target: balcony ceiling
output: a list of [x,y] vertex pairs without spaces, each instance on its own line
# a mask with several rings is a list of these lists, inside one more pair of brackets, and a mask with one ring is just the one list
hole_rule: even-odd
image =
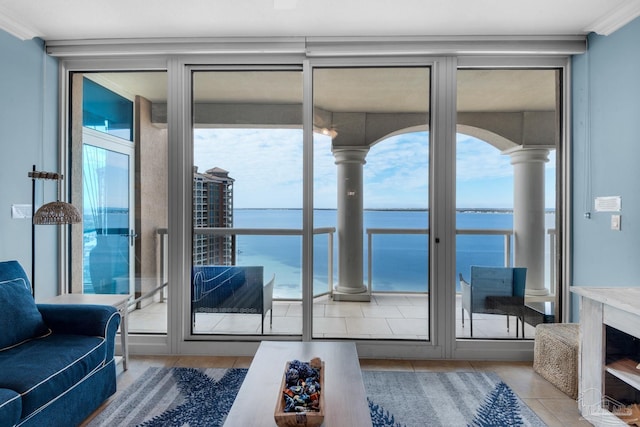
[[524,1],[502,0],[367,0],[235,0],[158,0],[154,1],[128,0],[95,1],[79,0],[0,0],[0,27],[23,39],[38,37],[47,40],[113,39],[126,38],[231,37],[352,36],[497,36],[582,35],[593,31],[606,35],[640,14],[640,0],[530,0]]
[[[319,80],[315,89],[315,105],[325,110],[335,112],[406,113],[428,112],[428,73],[423,68],[359,68],[355,69],[333,69],[331,74]],[[458,74],[458,112],[497,112],[552,111],[556,109],[556,72],[552,70],[461,70]],[[199,103],[244,104],[300,104],[302,99],[302,75],[296,72],[234,72],[228,73],[197,73],[194,100]],[[164,103],[167,97],[166,72],[133,72],[129,73],[102,73],[90,75],[97,82],[131,98],[139,94],[153,102]]]

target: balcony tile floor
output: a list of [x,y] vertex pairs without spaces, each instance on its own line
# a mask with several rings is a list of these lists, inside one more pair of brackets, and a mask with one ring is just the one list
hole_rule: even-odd
[[[313,308],[313,335],[317,338],[387,339],[411,339],[428,340],[428,296],[421,294],[373,294],[370,302],[337,302],[326,296],[315,298]],[[197,313],[194,332],[204,334],[237,334],[252,335],[261,333],[260,314]],[[269,326],[269,313],[264,320],[265,335],[293,335],[300,334],[302,329],[302,304],[297,301],[274,301],[272,327]],[[165,333],[167,322],[167,303],[155,302],[141,309],[132,311],[129,315],[129,333]],[[516,317],[510,317],[510,327],[508,331],[506,317],[501,315],[474,314],[474,338],[516,338]],[[464,328],[461,319],[460,296],[456,301],[456,333],[458,338],[470,338],[469,321],[466,312]],[[526,338],[533,338],[535,329],[531,325],[525,324],[525,334]]]

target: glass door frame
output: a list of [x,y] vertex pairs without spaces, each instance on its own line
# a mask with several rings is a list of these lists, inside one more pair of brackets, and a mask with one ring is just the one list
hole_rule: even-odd
[[[431,68],[430,78],[432,91],[430,103],[431,123],[429,127],[430,143],[430,206],[438,207],[436,215],[430,215],[430,228],[439,232],[430,234],[430,311],[432,318],[429,331],[430,341],[363,341],[362,348],[372,346],[385,357],[399,356],[398,348],[410,348],[417,358],[446,358],[445,348],[450,340],[442,335],[448,331],[447,322],[439,321],[455,311],[444,308],[455,303],[455,292],[437,283],[448,283],[446,270],[436,263],[443,263],[453,269],[447,276],[455,277],[455,263],[448,262],[452,257],[449,252],[455,255],[455,242],[442,237],[451,223],[446,218],[446,204],[450,205],[449,211],[455,211],[455,195],[441,191],[435,194],[435,189],[451,169],[443,166],[443,160],[455,162],[455,102],[451,103],[450,89],[443,90],[438,88],[450,87],[451,77],[456,68],[456,58],[440,57],[419,58],[412,57],[316,59],[303,61],[303,241],[302,245],[303,287],[302,341],[312,341],[313,265],[313,110],[312,84],[313,68],[418,66]],[[181,230],[171,236],[169,249],[170,281],[176,280],[182,283],[190,283],[192,232],[191,195],[193,155],[190,143],[193,139],[192,121],[191,76],[193,71],[211,70],[278,69],[282,67],[299,67],[300,61],[292,61],[289,66],[271,57],[256,68],[248,57],[247,64],[237,58],[227,64],[204,57],[201,63],[193,60],[170,62],[169,79],[176,84],[175,102],[168,102],[170,198],[169,228]],[[190,333],[190,286],[183,286],[180,292],[181,306],[181,335],[185,338],[175,345],[197,353],[208,351],[213,341],[231,341],[226,350],[254,347],[261,337],[248,341],[249,337],[208,337],[207,341]],[[433,114],[438,104],[447,105],[448,113]],[[269,336],[273,340],[290,340],[291,337]],[[436,197],[447,197],[446,203],[435,203]],[[188,143],[176,144],[170,141],[184,141]],[[439,148],[435,141],[441,141]],[[174,210],[180,206],[183,211]]]
[[[189,341],[223,341],[244,339],[252,341],[261,340],[266,337],[270,340],[291,340],[302,336],[302,332],[298,333],[269,334],[265,327],[262,331],[267,331],[267,335],[253,334],[247,332],[211,333],[202,332],[195,333],[191,327],[192,311],[191,301],[192,297],[191,277],[190,273],[193,265],[192,250],[193,252],[195,230],[193,220],[192,205],[193,187],[189,191],[189,208],[184,217],[184,221],[188,223],[190,231],[188,235],[184,236],[189,252],[189,259],[186,268],[188,275],[188,282],[189,286],[185,286],[182,292],[184,302],[183,307],[183,334]],[[303,68],[301,63],[287,65],[277,64],[270,65],[266,64],[256,65],[249,64],[245,65],[231,65],[211,64],[186,65],[185,77],[188,81],[184,82],[190,89],[188,93],[189,99],[184,103],[189,107],[184,116],[189,115],[189,124],[194,123],[193,101],[192,97],[195,97],[195,86],[193,80],[195,74],[216,73],[263,73],[293,72],[303,74]],[[193,171],[194,159],[194,126],[192,125],[188,131],[189,138],[188,140],[187,155],[190,160],[189,170]],[[292,229],[282,230],[272,230],[273,236],[291,236]],[[265,230],[254,230],[255,234],[247,233],[245,229],[243,234],[253,236],[264,235]],[[302,279],[302,292],[304,301],[305,289],[305,281]],[[264,283],[269,280],[270,274],[265,271]],[[298,237],[298,227],[293,227],[295,230],[293,236]],[[304,228],[300,225],[303,229],[301,237],[304,246]],[[304,256],[301,260],[302,271],[304,271]],[[233,235],[234,239],[239,236],[242,238],[241,234]],[[193,182],[193,174],[189,179]],[[274,125],[267,125],[264,127],[271,127]],[[303,171],[304,165],[299,169]],[[275,276],[277,284],[278,275]],[[239,130],[243,125],[238,125]],[[304,129],[302,122],[300,126]]]
[[[193,71],[243,71],[247,70],[256,71],[301,70],[302,61],[300,57],[269,55],[263,58],[233,56],[218,58],[207,56],[195,58],[174,58],[168,61],[169,89],[167,107],[169,150],[169,230],[177,230],[169,235],[169,283],[191,284],[193,218],[192,213],[193,174],[192,75]],[[253,354],[263,336],[212,336],[202,337],[191,333],[191,286],[181,286],[180,288],[170,287],[169,292],[170,299],[177,302],[175,316],[169,319],[168,338],[172,348],[180,353],[184,352],[194,354],[216,354],[220,351],[224,354]],[[279,336],[269,335],[270,340],[291,340],[292,336]],[[303,231],[303,273],[305,259],[304,252],[306,233]],[[303,205],[303,229],[306,230],[305,215],[305,205]],[[219,342],[227,343],[222,350]],[[303,285],[303,302],[305,297],[305,289]],[[303,129],[307,128],[303,118]],[[305,147],[302,156],[306,158]],[[304,315],[303,318],[303,333],[304,337]]]
[[[77,127],[73,123],[83,98],[77,96],[81,86],[83,73],[100,72],[115,72],[158,71],[167,72],[167,57],[163,55],[133,58],[128,55],[117,58],[98,58],[81,55],[60,60],[58,85],[60,89],[59,118],[60,122],[59,131],[60,170],[68,171],[68,189],[72,201],[82,200],[82,187],[81,158],[81,139],[78,135]],[[67,283],[68,287],[63,293],[78,292],[78,284],[82,282],[81,264],[75,261],[83,256],[78,246],[82,247],[82,227],[75,227],[60,243],[61,265],[61,283]],[[168,331],[166,335],[137,335],[130,332],[130,348],[142,348],[143,354],[177,354],[177,347],[167,338],[176,336],[176,332]],[[168,302],[168,317],[173,318],[177,312],[175,299]]]
[[[122,238],[127,237],[128,242],[129,284],[129,295],[135,295],[135,236],[131,235],[135,233],[135,191],[134,187],[135,177],[135,154],[134,143],[108,134],[83,127],[83,142],[82,147],[84,155],[84,147],[88,145],[127,156],[129,169],[128,178],[128,203],[129,207],[128,216],[128,231],[127,236],[120,235]],[[83,176],[84,174],[84,161],[83,163]],[[84,250],[84,240],[83,242],[83,252]]]
[[[455,133],[450,132],[456,128],[450,124],[455,118],[455,108],[451,109],[445,101],[447,90],[442,90],[449,82],[448,69],[455,65],[455,58],[432,56],[425,57],[385,56],[361,58],[315,58],[308,61],[307,85],[308,97],[305,97],[305,105],[308,109],[308,120],[312,124],[313,114],[312,80],[314,69],[349,68],[420,67],[429,68],[430,88],[429,113],[430,121],[427,126],[429,134],[429,183],[428,187],[429,209],[429,234],[428,238],[429,268],[429,285],[428,314],[428,332],[429,340],[366,340],[358,341],[358,352],[365,355],[371,348],[377,357],[401,357],[409,348],[413,358],[436,359],[444,358],[446,353],[447,338],[443,336],[447,329],[445,323],[440,320],[447,314],[447,304],[455,304],[455,292],[451,295],[443,284],[444,271],[440,263],[448,259],[445,251],[455,250],[455,246],[448,245],[445,239],[439,238],[448,223],[442,220],[446,203],[436,202],[436,188],[441,182],[448,168],[442,166],[447,154],[448,139],[455,141]],[[313,216],[313,160],[311,157],[307,177],[310,183],[306,188],[309,198],[308,203],[310,215]],[[303,315],[309,318],[305,324],[303,316],[303,326],[308,325],[308,335],[303,336],[305,340],[312,340],[312,299],[308,303],[309,310],[306,314],[307,305],[303,305]],[[313,139],[312,134],[304,142],[313,152]],[[314,274],[311,268],[309,275]]]
[[[562,56],[533,57],[525,56],[491,57],[468,57],[462,56],[458,58],[456,70],[465,68],[480,69],[557,69],[561,76],[561,85],[557,88],[561,115],[559,121],[559,142],[556,151],[556,205],[557,255],[555,260],[556,276],[556,287],[562,315],[558,322],[567,321],[568,312],[570,273],[569,269],[564,267],[571,265],[570,252],[570,203],[571,199],[570,184],[570,116],[570,107],[569,102],[571,94],[570,59]],[[455,323],[452,333],[454,341],[451,346],[451,358],[466,360],[478,359],[478,354],[487,359],[531,360],[534,340],[472,340],[461,338],[455,338]],[[453,185],[455,190],[455,155],[453,156]],[[455,314],[452,314],[452,322],[455,322]],[[453,206],[455,213],[455,196]],[[455,268],[455,252],[454,254],[454,270]],[[455,239],[455,234],[451,237]]]
[[[434,213],[430,226],[432,233],[431,287],[434,294],[431,304],[435,321],[431,325],[432,340],[427,346],[420,342],[358,342],[358,351],[362,357],[439,358],[471,360],[479,358],[513,360],[530,360],[533,342],[455,340],[455,333],[454,290],[437,287],[455,276],[455,202],[455,149],[451,143],[441,147],[442,141],[455,141],[456,110],[455,75],[458,66],[481,67],[552,67],[562,69],[563,77],[562,97],[563,109],[561,143],[558,158],[564,168],[558,179],[559,198],[558,209],[562,209],[563,238],[559,244],[562,259],[558,261],[559,271],[560,283],[570,283],[570,175],[570,76],[570,54],[575,53],[568,48],[553,49],[553,43],[526,56],[500,51],[456,56],[455,50],[447,57],[428,56],[428,49],[412,54],[409,43],[407,56],[391,56],[389,49],[404,52],[404,44],[398,43],[378,53],[373,49],[359,53],[358,45],[348,50],[350,43],[346,42],[345,52],[354,52],[351,56],[338,52],[334,58],[313,57],[313,49],[293,52],[280,50],[248,49],[243,53],[222,51],[208,55],[198,54],[168,55],[163,51],[143,58],[131,56],[132,48],[121,48],[122,53],[107,59],[96,56],[101,50],[81,45],[78,57],[64,59],[64,51],[56,55],[63,57],[60,62],[60,165],[74,180],[70,140],[70,77],[73,72],[120,70],[166,70],[168,79],[168,98],[167,102],[169,150],[169,223],[168,270],[170,283],[184,283],[189,279],[190,245],[185,239],[191,232],[189,226],[192,161],[183,141],[190,141],[189,87],[186,68],[189,64],[218,65],[303,65],[304,80],[303,125],[305,141],[304,151],[303,240],[303,263],[310,262],[312,251],[312,152],[310,148],[312,137],[311,67],[317,65],[354,66],[358,64],[383,65],[432,65],[432,147],[430,177],[430,204]],[[228,355],[252,354],[260,342],[237,340],[221,346],[219,342],[190,342],[184,332],[183,306],[186,294],[184,289],[175,286],[169,289],[169,318],[167,336],[131,336],[131,347],[147,354],[209,354]],[[303,289],[303,340],[311,340],[311,300]],[[75,271],[71,261],[71,243],[62,241],[61,248],[63,271],[68,271],[67,276],[73,276]],[[313,271],[306,267],[302,279],[310,283]],[[71,184],[71,200],[77,192]],[[568,304],[570,298],[565,298],[561,303]],[[568,285],[562,292],[568,295]]]

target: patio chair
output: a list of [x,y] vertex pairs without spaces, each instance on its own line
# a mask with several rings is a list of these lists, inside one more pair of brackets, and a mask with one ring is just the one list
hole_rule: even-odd
[[[521,320],[522,314],[514,308],[524,305],[524,298],[526,275],[526,267],[489,267],[471,266],[471,280],[467,282],[460,273],[460,282],[462,294],[462,305],[461,309],[462,319],[462,324],[464,328],[464,311],[467,311],[470,322],[470,336],[473,337],[473,313],[483,313],[507,315],[507,330],[509,330],[509,315],[514,315]],[[487,304],[487,297],[500,297],[504,302],[502,307]]]
[[262,320],[261,331],[264,335],[264,319],[268,310],[270,310],[270,326],[272,326],[273,309],[272,311],[273,288],[275,281],[275,273],[269,282],[263,285],[263,266],[233,266],[199,265],[192,268],[192,322],[195,326],[196,313],[221,313],[260,314]]

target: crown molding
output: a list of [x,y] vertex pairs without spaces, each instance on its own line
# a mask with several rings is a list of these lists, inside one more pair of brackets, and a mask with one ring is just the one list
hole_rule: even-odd
[[28,26],[23,24],[6,12],[6,10],[0,7],[0,28],[8,33],[21,40],[29,40],[39,36],[38,32],[32,28]]
[[585,31],[590,32],[592,31],[601,35],[608,36],[631,21],[640,16],[640,0],[629,0],[623,4],[623,5],[602,16],[597,20],[585,28]]

